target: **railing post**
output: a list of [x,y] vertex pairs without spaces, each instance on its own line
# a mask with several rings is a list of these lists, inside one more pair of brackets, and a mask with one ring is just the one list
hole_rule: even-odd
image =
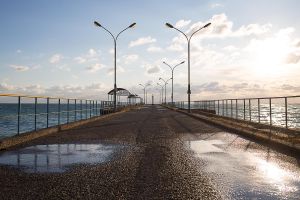
[[88,117],[88,111],[87,107],[88,103],[87,105],[87,100],[85,100],[86,102],[85,111],[86,109],[86,120]]
[[214,99],[214,111],[216,115],[216,101]]
[[258,121],[260,124],[260,99],[258,97]]
[[238,119],[238,100],[236,98],[236,119]]
[[243,107],[244,117],[244,121],[246,118],[245,114],[246,116],[245,112],[245,108],[246,110],[245,105],[246,107],[245,103],[245,99],[243,99]]
[[93,108],[92,112],[92,116],[96,115],[95,114],[95,101],[93,100],[92,108]]
[[96,116],[98,116],[98,103],[96,99],[96,109],[95,107],[96,112]]
[[225,115],[224,100],[222,100],[222,104],[223,116]]
[[35,99],[35,104],[34,108],[35,116],[34,114],[35,118],[34,116],[34,122],[35,132],[37,129],[37,97],[33,98]]
[[20,131],[20,120],[21,106],[21,96],[18,96],[18,113],[17,128],[17,135],[19,135]]
[[69,123],[69,99],[67,99],[67,123]]
[[287,102],[287,97],[285,97],[285,126],[287,130],[288,128],[288,115]]
[[231,102],[231,118],[233,118],[233,106],[232,99],[230,100]]
[[218,115],[220,115],[219,108],[219,104],[220,106],[219,101],[218,99],[218,105],[217,103],[218,111]]
[[60,117],[61,107],[60,109],[61,104],[61,100],[59,97],[58,102],[58,125],[60,125]]
[[82,98],[80,101],[80,105],[81,115],[80,113],[81,117],[81,121],[82,119],[83,107],[82,102]]
[[226,118],[228,115],[228,100],[226,98]]
[[249,116],[251,122],[251,99],[249,99]]
[[76,98],[74,104],[75,102],[75,117],[74,118],[76,122],[77,118],[77,101]]
[[49,96],[47,99],[47,116],[46,114],[47,118],[46,126],[48,129],[49,125]]
[[91,106],[91,100],[89,100],[89,105],[90,117],[91,119],[91,113],[92,115],[91,111],[92,113]]
[[270,126],[272,126],[272,109],[271,102],[271,98],[269,98],[269,107],[270,111],[269,109],[270,115],[269,114],[270,117]]

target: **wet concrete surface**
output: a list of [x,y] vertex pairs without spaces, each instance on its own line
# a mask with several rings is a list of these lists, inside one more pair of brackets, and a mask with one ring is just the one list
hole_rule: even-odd
[[[262,199],[266,198],[273,199],[295,199],[299,193],[299,159],[278,153],[271,149],[229,133],[179,113],[156,106],[147,106],[114,117],[110,119],[106,119],[34,140],[4,152],[2,154],[19,151],[27,148],[44,147],[40,145],[55,145],[78,144],[126,146],[126,148],[114,149],[110,159],[104,162],[77,164],[62,173],[31,173],[8,166],[0,166],[0,191],[3,199],[140,199]],[[277,177],[271,174],[279,174]]]
[[239,137],[239,136],[224,132],[220,132],[215,134],[207,134],[207,136],[202,135],[198,140],[193,140],[186,143],[187,147],[194,151],[197,158],[206,162],[203,172],[210,177],[217,187],[220,188],[225,199],[299,199],[300,195],[300,175],[299,160],[277,152],[266,147],[260,146],[250,141]]
[[124,147],[119,145],[88,144],[51,144],[49,145],[38,145],[22,148],[21,149],[4,152],[0,154],[0,164],[9,166],[31,173],[59,172],[63,172],[67,170],[71,167],[77,164],[89,164],[102,163],[110,161],[114,153]]

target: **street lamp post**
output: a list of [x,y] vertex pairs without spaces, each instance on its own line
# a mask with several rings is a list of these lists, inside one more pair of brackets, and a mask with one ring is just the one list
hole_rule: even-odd
[[149,84],[144,85],[142,84],[138,84],[143,87],[144,93],[144,105],[146,101],[145,102],[146,98],[146,87],[151,85]]
[[165,86],[164,85],[165,89],[165,105],[166,103],[166,86],[169,80],[173,79],[171,78],[167,80],[162,79],[164,78],[159,78],[159,80],[162,80],[164,82]]
[[207,27],[212,24],[210,23],[209,23],[200,28],[192,33],[190,37],[189,37],[182,31],[178,29],[169,23],[164,24],[169,28],[172,28],[176,30],[185,36],[186,39],[188,44],[188,92],[187,90],[188,96],[188,112],[190,112],[190,96],[191,92],[190,85],[190,43],[191,39],[193,36],[195,34],[202,29]]
[[159,83],[156,84],[161,87],[161,103],[163,103],[163,90],[164,86]]
[[176,65],[172,68],[168,63],[164,62],[163,63],[168,66],[169,66],[170,70],[171,68],[172,76],[172,90],[171,97],[172,107],[174,103],[173,96],[173,84],[174,76],[173,78],[174,70],[175,68],[180,65],[184,63],[186,61],[182,61],[182,62]]
[[130,28],[133,28],[136,24],[137,23],[132,23],[131,25],[124,29],[120,32],[118,33],[116,37],[108,30],[99,23],[96,21],[94,21],[94,25],[95,25],[102,28],[109,33],[112,37],[114,41],[114,111],[116,111],[116,94],[117,90],[116,79],[116,56],[117,44],[117,40],[120,34],[126,30]]

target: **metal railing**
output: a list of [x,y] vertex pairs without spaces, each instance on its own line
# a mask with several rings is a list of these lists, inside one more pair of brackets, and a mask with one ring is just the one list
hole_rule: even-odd
[[[287,129],[300,129],[300,96],[285,96],[281,97],[273,97],[251,98],[229,99],[211,100],[195,101],[191,102],[191,109],[197,109],[201,111],[207,112],[226,117],[242,120],[279,127],[283,127]],[[184,101],[174,102],[173,106],[182,109],[187,109],[187,102]]]
[[[13,94],[0,94],[0,139],[7,137],[41,129],[69,123],[77,121],[84,120],[97,116],[113,112],[113,101],[106,101],[86,99],[81,99],[61,98],[41,96],[32,96]],[[132,104],[128,102],[119,102],[117,106],[119,109]]]

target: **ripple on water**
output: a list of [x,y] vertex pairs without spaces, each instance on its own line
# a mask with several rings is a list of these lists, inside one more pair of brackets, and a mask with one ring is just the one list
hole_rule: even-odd
[[69,167],[75,164],[90,164],[103,163],[109,161],[117,150],[124,147],[119,145],[90,144],[52,144],[48,145],[39,145],[27,147],[21,149],[10,151],[4,152],[0,154],[0,165],[5,165],[20,169],[26,172],[32,173],[41,172],[62,172],[66,171]]

